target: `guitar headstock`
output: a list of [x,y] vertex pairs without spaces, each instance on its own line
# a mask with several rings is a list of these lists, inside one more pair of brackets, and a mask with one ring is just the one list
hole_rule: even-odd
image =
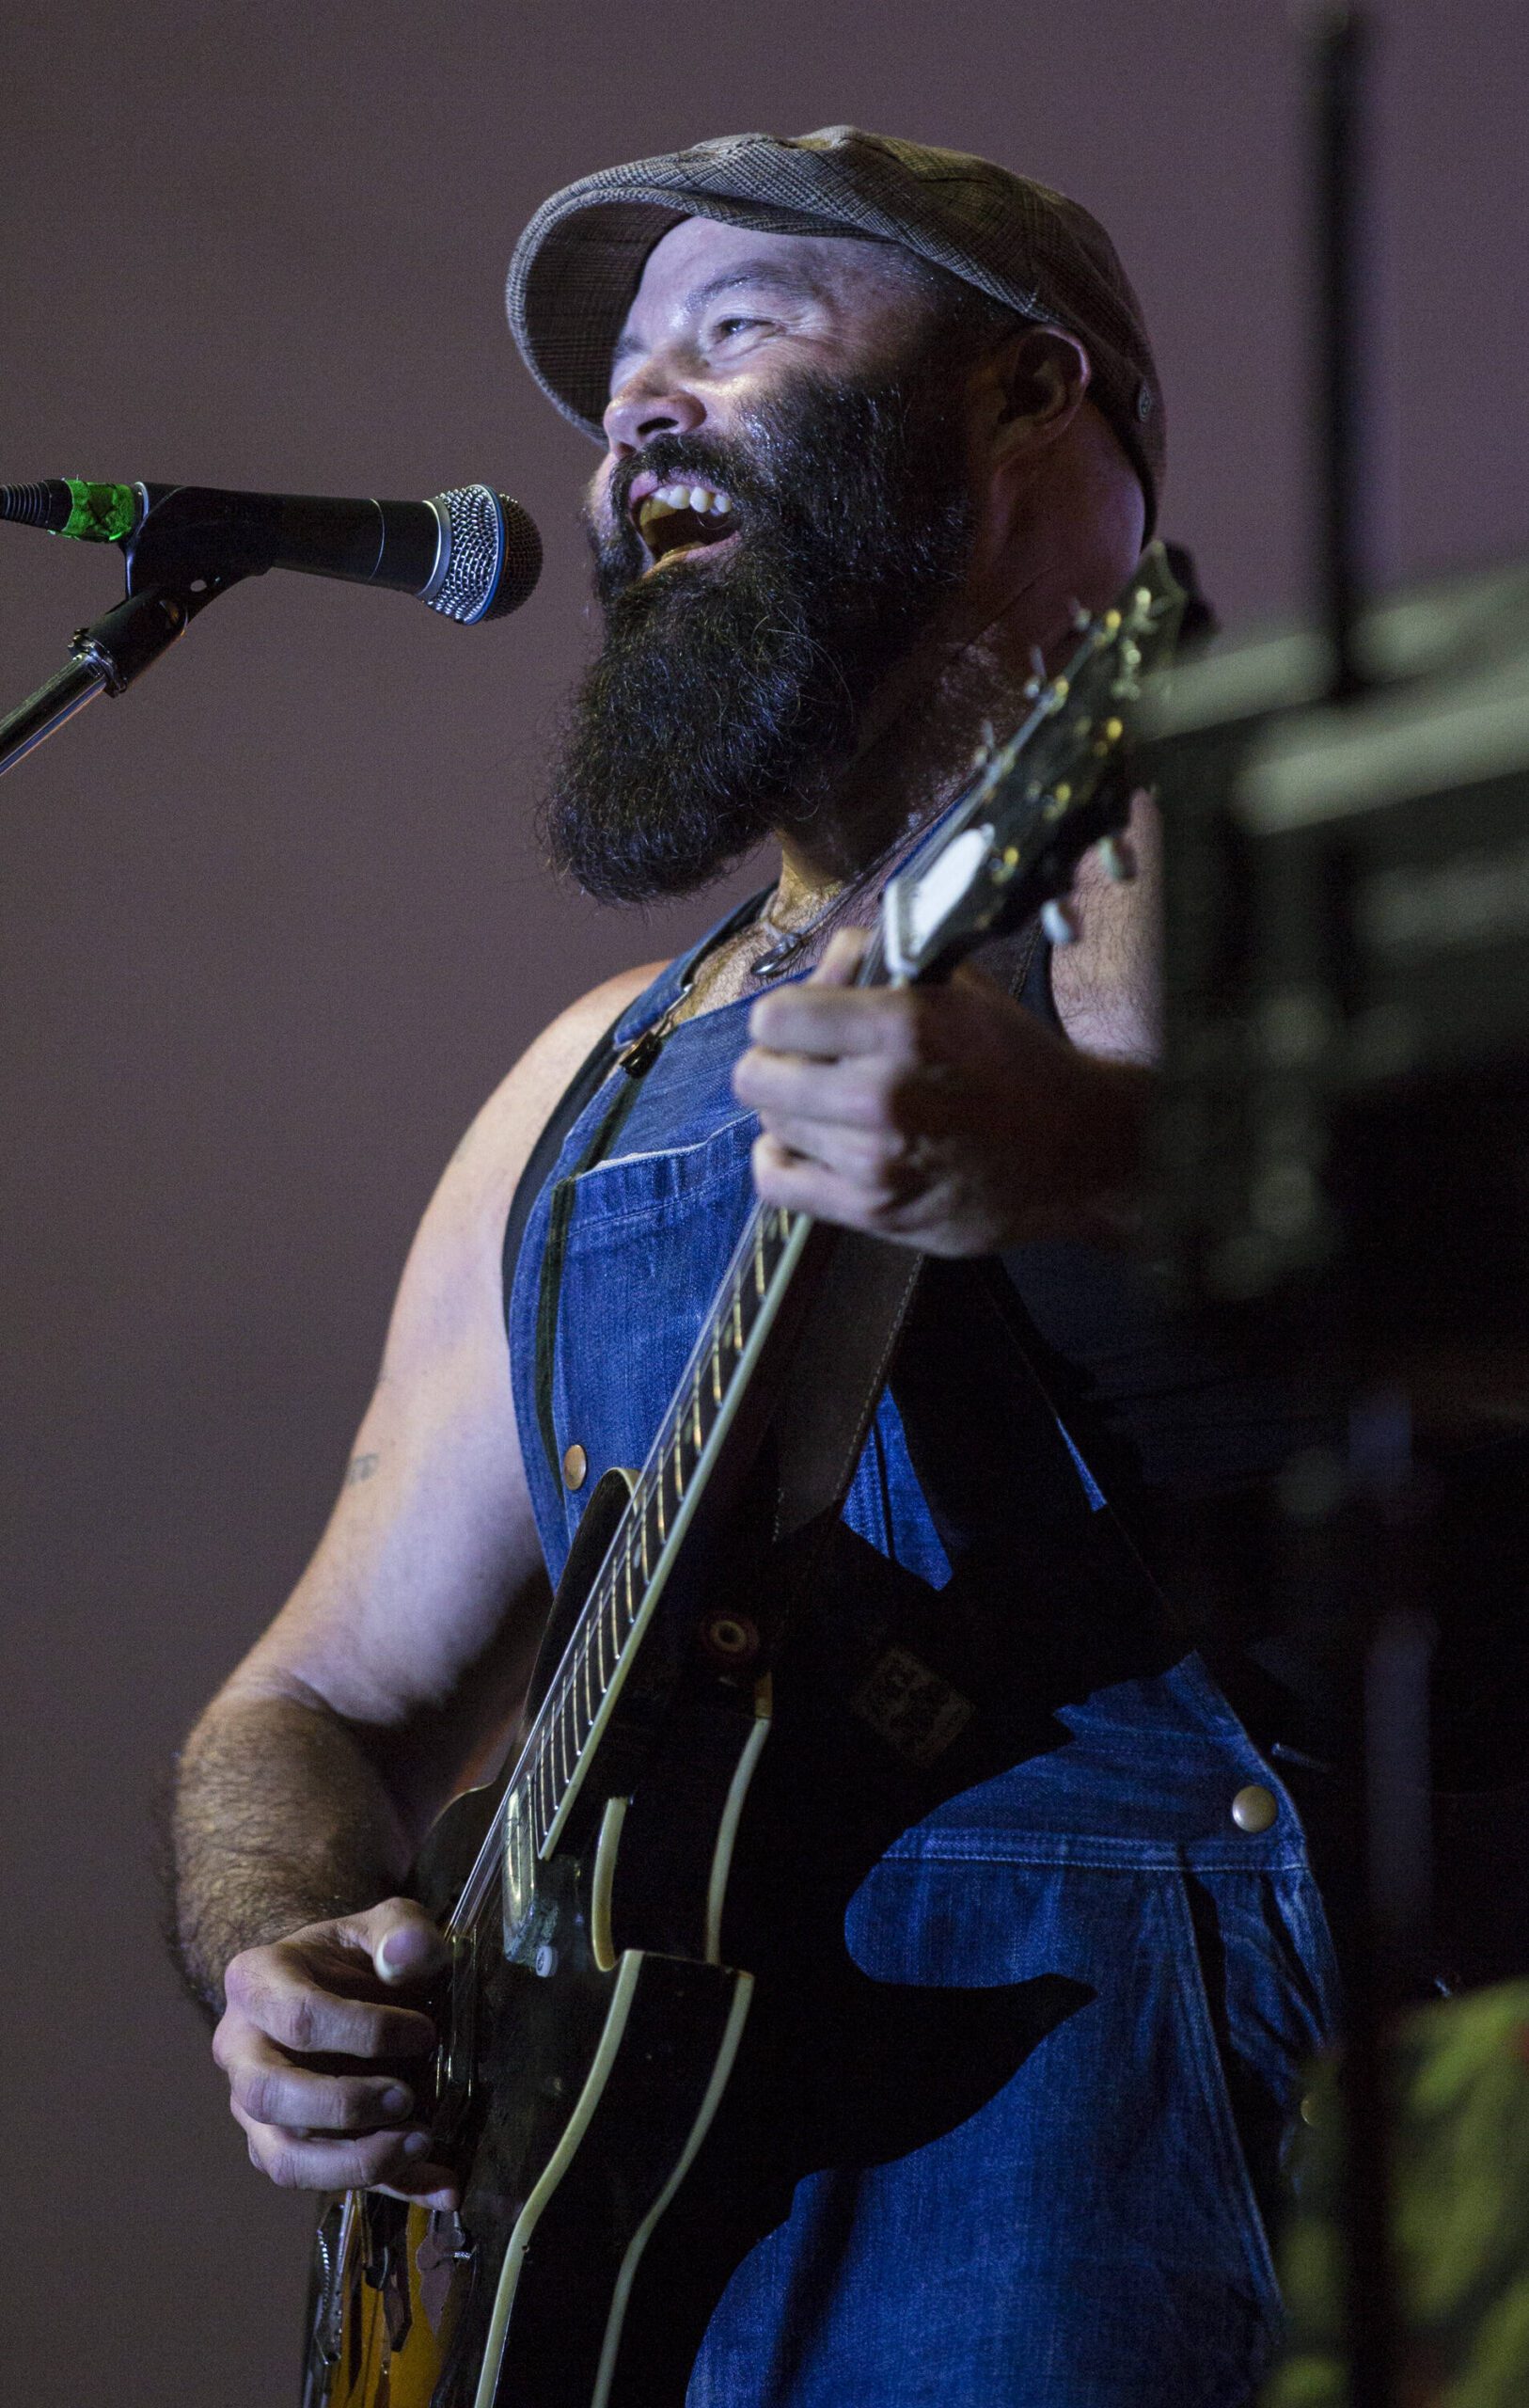
[[1080,641],[1064,672],[1026,691],[1032,707],[1014,737],[984,757],[974,782],[883,895],[882,941],[886,966],[895,978],[913,980],[950,967],[977,943],[1031,916],[1069,888],[1078,861],[1090,847],[1125,827],[1130,788],[1122,772],[1138,704],[1147,680],[1167,667],[1186,601],[1159,542],[1149,546],[1122,595],[1111,609],[1080,624]]

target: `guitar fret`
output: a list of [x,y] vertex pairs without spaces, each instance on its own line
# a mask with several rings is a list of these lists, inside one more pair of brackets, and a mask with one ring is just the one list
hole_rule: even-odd
[[717,1330],[714,1334],[711,1351],[712,1388],[714,1404],[719,1407],[722,1400],[721,1366],[720,1359],[720,1332]]
[[691,1418],[694,1448],[698,1460],[702,1450],[701,1408],[701,1375],[699,1366],[695,1377],[691,1403]]
[[568,1672],[560,1687],[557,1713],[557,1723],[560,1735],[561,1766],[565,1782],[570,1780],[578,1756],[578,1735],[575,1668],[571,1664]]
[[766,1274],[764,1246],[763,1227],[755,1231],[753,1257],[755,1288],[760,1300],[764,1299],[766,1290]]
[[656,1512],[659,1539],[661,1543],[667,1541],[667,1527],[663,1488],[665,1458],[660,1456],[658,1470],[658,1480],[655,1494]]
[[[607,1594],[597,1594],[594,1629],[596,1651],[596,1677],[603,1696],[608,1685],[610,1668],[607,1662],[607,1611],[614,1608],[615,1599],[613,1591]],[[612,1634],[614,1626],[612,1614]]]
[[741,1303],[741,1287],[735,1285],[732,1298],[732,1335],[734,1353],[741,1355],[744,1345]]

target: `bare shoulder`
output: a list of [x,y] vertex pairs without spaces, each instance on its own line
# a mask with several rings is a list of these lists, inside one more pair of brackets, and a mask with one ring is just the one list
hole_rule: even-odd
[[533,1041],[479,1112],[447,1167],[436,1200],[469,1212],[479,1208],[486,1196],[502,1199],[506,1209],[537,1141],[571,1079],[600,1038],[653,980],[664,965],[654,962],[623,972],[605,981],[564,1009]]
[[441,1323],[481,1312],[485,1276],[494,1287],[497,1312],[499,1244],[515,1188],[540,1136],[575,1072],[606,1030],[643,990],[662,965],[650,963],[618,974],[582,995],[542,1031],[482,1106],[451,1156],[424,1216],[407,1263],[389,1338],[386,1370],[397,1370],[400,1354],[439,1342]]
[[1073,897],[1080,931],[1079,942],[1051,952],[1052,992],[1060,1019],[1070,1039],[1082,1050],[1111,1059],[1153,1064],[1159,1056],[1160,1035],[1161,923],[1161,835],[1159,813],[1146,796],[1138,794],[1132,808],[1128,838],[1139,874],[1126,884],[1112,882],[1092,851],[1079,865]]

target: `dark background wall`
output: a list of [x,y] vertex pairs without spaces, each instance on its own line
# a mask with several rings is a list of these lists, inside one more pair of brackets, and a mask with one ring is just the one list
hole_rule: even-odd
[[[0,103],[2,479],[63,473],[410,496],[481,476],[520,493],[546,531],[547,573],[522,617],[469,633],[399,599],[276,577],[234,594],[126,701],[99,705],[5,783],[1,824],[5,1473],[4,2198],[11,2240],[4,2356],[15,2399],[81,2408],[265,2408],[291,2397],[305,2215],[255,2179],[155,1937],[150,1799],[181,1731],[286,1591],[325,1514],[370,1380],[397,1265],[438,1167],[484,1093],[554,1009],[624,960],[671,950],[716,905],[623,923],[551,887],[530,825],[549,716],[589,638],[573,498],[595,455],[540,400],[511,352],[497,296],[512,237],[547,191],[592,166],[721,132],[853,120],[985,151],[1072,190],[1113,228],[1158,334],[1175,454],[1168,513],[1234,626],[1299,603],[1306,562],[1300,79],[1287,13],[1275,0],[973,0],[953,7],[786,0],[759,12],[609,6],[188,5],[61,0],[9,11]],[[1519,0],[1389,0],[1379,71],[1373,217],[1377,568],[1389,577],[1529,542],[1521,299],[1526,45]],[[61,659],[70,630],[117,598],[114,559],[0,529],[0,704],[21,698]]]

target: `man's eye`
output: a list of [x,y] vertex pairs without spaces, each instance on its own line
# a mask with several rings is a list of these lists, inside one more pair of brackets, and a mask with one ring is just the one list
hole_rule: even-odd
[[731,316],[715,322],[714,336],[722,341],[731,340],[734,335],[762,327],[766,322],[757,318],[743,316]]

